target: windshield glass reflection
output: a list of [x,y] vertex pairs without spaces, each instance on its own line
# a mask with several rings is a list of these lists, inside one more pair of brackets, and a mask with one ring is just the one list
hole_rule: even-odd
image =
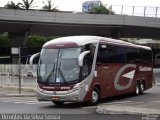
[[43,49],[41,52],[41,54],[40,63],[38,67],[39,71],[38,74],[40,82],[41,81],[43,81],[47,83],[53,83],[51,84],[60,83],[66,83],[75,81],[79,80],[80,66],[79,68],[78,62],[78,58],[81,52],[81,48],[67,48],[63,49]]

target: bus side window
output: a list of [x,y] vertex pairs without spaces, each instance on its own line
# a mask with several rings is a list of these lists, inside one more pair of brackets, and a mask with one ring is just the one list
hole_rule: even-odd
[[126,49],[123,47],[110,45],[106,45],[106,48],[104,48],[100,47],[104,45],[100,45],[98,52],[97,59],[97,65],[104,63],[125,63],[126,59]]
[[152,52],[148,50],[144,51],[146,50],[142,50],[141,53],[142,63],[148,64],[146,63],[152,63]]
[[100,45],[98,50],[97,59],[97,60],[96,64],[99,65],[110,61],[106,60],[108,59],[108,56],[109,52],[108,54],[109,50],[107,50],[107,46],[105,45]]
[[129,48],[127,50],[126,58],[126,62],[129,63],[141,63],[142,62],[141,57],[140,50]]

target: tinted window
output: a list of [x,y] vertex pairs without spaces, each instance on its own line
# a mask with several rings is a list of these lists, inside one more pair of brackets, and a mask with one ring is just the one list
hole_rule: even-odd
[[152,52],[148,50],[142,50],[141,55],[143,64],[144,63],[152,63]]
[[126,62],[129,63],[141,63],[142,62],[141,57],[140,49],[132,48],[128,48],[127,51],[126,58]]
[[123,47],[108,45],[100,45],[99,48],[97,58],[97,63],[125,63],[126,57],[126,49],[127,48]]
[[119,46],[107,45],[100,45],[99,48],[97,58],[97,62],[98,64],[105,63],[146,63],[144,64],[148,63],[151,63],[152,61],[152,52],[148,50],[146,50],[135,48]]

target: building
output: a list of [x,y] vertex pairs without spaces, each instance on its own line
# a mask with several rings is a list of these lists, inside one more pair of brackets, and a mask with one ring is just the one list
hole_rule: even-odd
[[127,41],[135,44],[147,46],[151,47],[153,52],[153,63],[154,67],[159,68],[160,68],[160,41],[159,40],[145,39],[138,39],[134,38],[136,39],[127,39]]
[[101,1],[95,0],[91,1],[86,1],[82,3],[82,11],[83,13],[87,13],[91,12],[94,7],[98,7],[102,4]]

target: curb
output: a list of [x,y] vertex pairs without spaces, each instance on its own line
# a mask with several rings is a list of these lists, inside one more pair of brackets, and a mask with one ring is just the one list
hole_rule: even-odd
[[110,115],[115,114],[119,114],[124,115],[126,114],[129,115],[127,114],[132,115],[142,115],[151,114],[155,114],[160,116],[160,110],[156,109],[141,108],[134,107],[124,106],[109,105],[106,105],[102,106],[98,106],[96,109],[96,113],[101,114],[112,114]]
[[155,84],[156,86],[160,86],[160,82],[156,82]]

